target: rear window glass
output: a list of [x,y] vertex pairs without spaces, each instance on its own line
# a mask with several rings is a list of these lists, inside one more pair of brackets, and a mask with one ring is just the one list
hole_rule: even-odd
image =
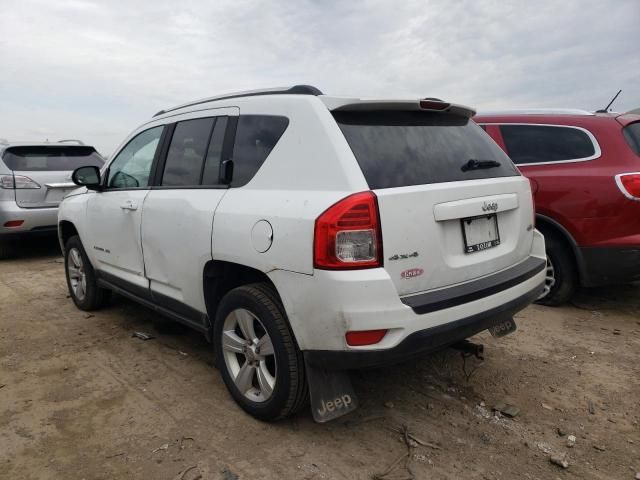
[[237,126],[233,154],[233,176],[231,186],[236,187],[244,185],[250,181],[259,169],[279,140],[288,126],[289,121],[286,117],[263,115],[240,115]]
[[589,136],[585,131],[570,127],[530,125],[502,125],[500,128],[508,154],[516,164],[542,163],[585,159],[595,155],[595,147]]
[[204,167],[202,178],[202,185],[216,185],[220,183],[220,165],[221,161],[225,135],[228,121],[228,117],[218,117],[216,121],[209,145]]
[[[365,112],[332,112],[358,162],[370,187],[375,189],[519,175],[512,162],[481,128],[470,119],[460,116],[439,113],[402,111],[369,111]],[[491,164],[491,168],[463,169],[471,160]]]
[[11,147],[5,151],[2,159],[8,168],[14,171],[71,171],[82,166],[93,166],[102,167],[104,161],[101,156],[97,153],[93,147],[71,146],[51,146],[33,147],[25,146],[23,147]]
[[631,149],[638,155],[640,155],[640,122],[639,122],[628,125],[623,130],[624,136]]

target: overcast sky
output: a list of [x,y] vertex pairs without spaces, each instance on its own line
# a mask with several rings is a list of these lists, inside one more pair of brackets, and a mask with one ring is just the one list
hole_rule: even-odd
[[603,108],[620,87],[624,91],[614,106],[618,112],[640,107],[640,0],[562,1],[368,1],[310,0],[261,2],[248,0],[110,1],[71,0],[0,0],[0,137],[15,140],[79,138],[109,155],[131,130],[161,109],[187,101],[230,91],[307,83],[333,95],[437,97],[473,106],[480,110],[532,107]]

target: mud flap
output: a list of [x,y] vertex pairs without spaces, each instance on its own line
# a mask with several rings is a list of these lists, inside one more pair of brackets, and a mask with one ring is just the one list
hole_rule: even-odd
[[502,337],[515,332],[517,328],[515,322],[513,318],[504,321],[488,329],[492,336],[497,338]]
[[312,414],[315,421],[319,423],[324,423],[333,420],[353,411],[358,407],[358,401],[354,391],[349,375],[347,371],[337,371],[324,369],[315,367],[309,364],[305,355],[305,362]]

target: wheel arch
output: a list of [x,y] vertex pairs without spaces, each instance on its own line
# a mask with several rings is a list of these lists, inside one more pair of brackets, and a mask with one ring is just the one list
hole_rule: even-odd
[[211,342],[214,321],[215,323],[216,312],[221,299],[231,290],[235,288],[253,283],[265,283],[271,286],[278,297],[280,301],[282,301],[275,285],[268,275],[262,271],[245,265],[232,262],[217,260],[211,260],[205,264],[203,272],[203,288],[205,305],[209,321],[209,326],[207,338]]
[[584,258],[578,245],[572,235],[564,226],[554,219],[545,215],[540,214],[536,214],[536,228],[545,236],[550,234],[556,236],[568,246],[573,255],[573,259],[577,267],[580,284],[584,284],[584,280],[586,275],[586,268]]
[[65,246],[67,242],[72,236],[77,235],[79,236],[78,230],[72,222],[67,220],[61,220],[58,225],[58,236],[61,247],[63,254],[65,250]]

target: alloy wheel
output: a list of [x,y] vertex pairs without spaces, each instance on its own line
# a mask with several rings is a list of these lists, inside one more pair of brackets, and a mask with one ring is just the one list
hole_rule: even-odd
[[263,402],[269,399],[273,393],[276,383],[277,366],[272,341],[266,329],[258,317],[248,310],[240,308],[229,313],[224,322],[222,337],[222,348],[225,365],[239,392],[253,402]]
[[78,301],[83,301],[86,295],[87,285],[87,280],[82,256],[78,248],[75,247],[70,249],[67,255],[67,269],[72,292]]
[[550,257],[547,255],[546,273],[545,278],[545,282],[543,291],[539,297],[538,296],[538,300],[546,297],[550,292],[556,282],[555,270],[552,262]]

